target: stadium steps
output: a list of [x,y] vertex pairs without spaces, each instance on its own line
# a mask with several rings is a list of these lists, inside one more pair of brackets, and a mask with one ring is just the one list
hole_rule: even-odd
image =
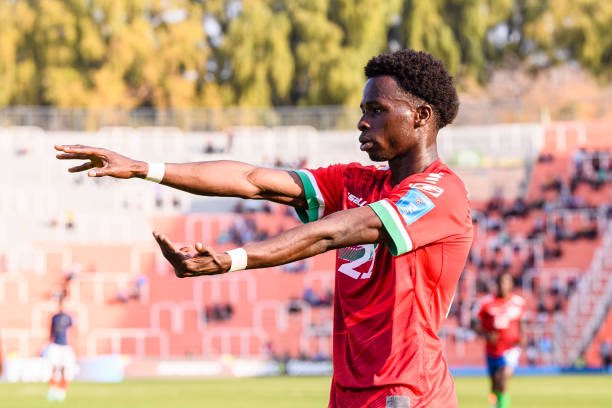
[[587,349],[585,353],[585,361],[587,365],[592,366],[601,366],[602,360],[600,353],[600,346],[603,341],[607,341],[608,343],[612,343],[612,307],[609,307],[606,319],[598,331],[596,335],[591,343]]
[[612,300],[612,268],[609,261],[609,252],[612,247],[612,224],[608,223],[602,246],[598,249],[591,265],[578,284],[577,289],[572,295],[568,303],[567,313],[564,319],[560,322],[556,335],[556,341],[560,346],[558,358],[566,364],[573,364],[588,347],[595,337],[597,329],[605,320]]

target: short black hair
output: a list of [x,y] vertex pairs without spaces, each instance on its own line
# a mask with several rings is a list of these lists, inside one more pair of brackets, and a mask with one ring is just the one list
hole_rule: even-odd
[[408,49],[404,49],[389,53],[384,53],[370,59],[365,67],[365,74],[367,78],[382,76],[392,76],[404,90],[432,105],[437,117],[437,125],[439,129],[452,122],[457,115],[459,104],[458,96],[452,78],[442,62],[425,52]]

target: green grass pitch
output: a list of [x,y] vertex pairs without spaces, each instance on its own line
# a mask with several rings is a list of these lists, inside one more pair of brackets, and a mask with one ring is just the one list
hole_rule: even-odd
[[[2,408],[69,407],[90,408],[200,408],[204,407],[239,408],[243,407],[258,408],[289,407],[293,408],[326,407],[330,379],[323,377],[293,378],[276,378],[222,379],[196,381],[192,380],[172,380],[128,381],[118,384],[73,383],[70,387],[67,400],[62,403],[49,403],[45,400],[46,384],[0,384],[0,404]],[[612,407],[612,376],[557,376],[553,377],[518,377],[511,379],[510,390],[513,408],[547,408],[572,407],[607,408]],[[487,408],[488,379],[484,378],[458,378],[456,382],[460,408]]]

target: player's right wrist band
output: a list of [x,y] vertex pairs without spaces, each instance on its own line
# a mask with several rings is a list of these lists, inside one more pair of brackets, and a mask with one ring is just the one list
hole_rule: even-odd
[[156,183],[161,183],[165,174],[165,164],[157,162],[147,162],[148,168],[147,174],[145,179]]
[[248,257],[246,251],[242,248],[236,248],[226,251],[225,252],[231,257],[231,264],[230,268],[228,272],[231,272],[246,269]]

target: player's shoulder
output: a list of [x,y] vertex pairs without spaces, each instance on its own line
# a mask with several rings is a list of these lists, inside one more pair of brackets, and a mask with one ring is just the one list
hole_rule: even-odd
[[488,307],[495,302],[495,297],[491,294],[487,294],[480,298],[476,303],[478,309],[484,309]]
[[389,177],[390,173],[389,167],[385,165],[364,165],[360,163],[353,162],[345,165],[342,168],[342,175],[347,180],[357,181],[361,184],[368,185],[373,182]]
[[407,188],[419,190],[424,193],[430,198],[437,199],[450,199],[458,203],[457,199],[469,205],[467,190],[462,180],[445,164],[441,161],[437,160],[424,171],[420,173],[413,174],[405,180],[405,187]]
[[385,164],[366,165],[356,162],[353,162],[342,165],[345,171],[349,172],[362,173],[377,173],[384,174],[384,172],[389,171],[389,166]]
[[388,172],[388,166],[364,165],[355,161],[350,163],[336,163],[314,169],[299,169],[294,171],[318,172],[323,171],[334,173],[338,175],[341,175],[350,177],[354,175],[369,173],[374,174],[384,172],[386,169]]
[[515,305],[520,306],[522,307],[526,305],[526,299],[521,296],[517,294],[512,294],[510,298],[510,302]]

